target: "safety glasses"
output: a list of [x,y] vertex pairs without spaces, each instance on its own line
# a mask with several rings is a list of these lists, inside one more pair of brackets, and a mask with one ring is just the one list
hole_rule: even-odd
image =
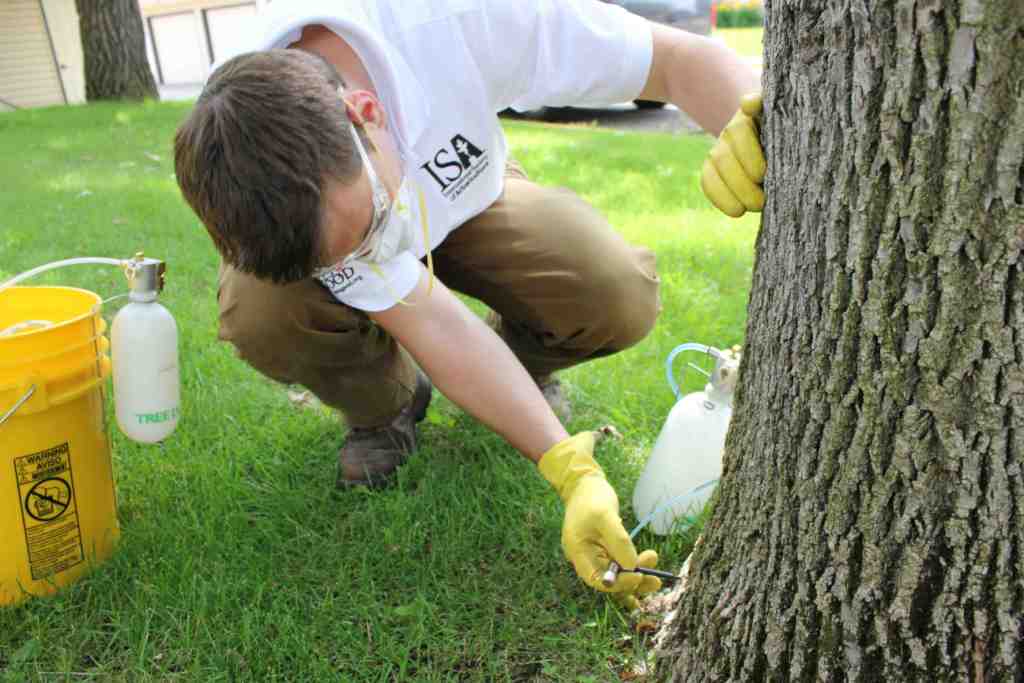
[[[349,120],[352,137],[363,166],[366,170],[372,191],[372,214],[370,224],[360,244],[339,263],[314,269],[313,276],[318,278],[344,266],[349,261],[365,258],[372,254],[381,234],[391,215],[393,204],[391,197],[375,170],[354,123]],[[380,156],[379,150],[369,136],[368,139],[374,151]]]
[[[379,178],[362,143],[354,124],[349,121],[355,145],[368,176],[372,190],[372,215],[370,225],[364,238],[348,258],[353,259],[363,258],[372,253],[375,243],[392,212],[393,203],[389,193]],[[371,138],[368,138],[376,153],[380,154]]]

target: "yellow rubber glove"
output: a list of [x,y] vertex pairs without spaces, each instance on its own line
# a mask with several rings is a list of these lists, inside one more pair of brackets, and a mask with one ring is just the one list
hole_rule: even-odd
[[747,211],[760,212],[764,205],[763,181],[766,169],[766,163],[759,137],[759,125],[762,109],[762,97],[759,92],[741,97],[741,107],[724,129],[703,165],[701,179],[701,188],[705,195],[719,210],[732,217],[740,217]]
[[613,558],[623,569],[633,569],[639,566],[654,568],[657,563],[657,554],[650,550],[638,555],[621,521],[617,495],[606,479],[603,471],[592,456],[598,434],[591,432],[582,432],[556,445],[543,455],[538,465],[541,474],[556,490],[565,504],[565,514],[562,531],[563,552],[573,565],[578,576],[589,586],[599,591],[613,593],[620,603],[631,609],[639,605],[636,596],[654,592],[661,587],[660,579],[622,570],[613,586],[603,586],[601,579]]

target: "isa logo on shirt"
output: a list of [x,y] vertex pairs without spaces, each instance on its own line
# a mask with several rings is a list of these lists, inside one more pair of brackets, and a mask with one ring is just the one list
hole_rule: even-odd
[[451,138],[450,145],[443,147],[435,154],[434,158],[421,166],[438,185],[443,195],[452,202],[489,166],[489,158],[487,152],[483,151],[464,136],[460,134]]

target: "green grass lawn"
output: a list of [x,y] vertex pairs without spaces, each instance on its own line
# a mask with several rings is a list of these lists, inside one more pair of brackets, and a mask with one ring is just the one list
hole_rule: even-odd
[[727,45],[742,55],[752,57],[762,57],[763,51],[762,41],[763,37],[763,28],[724,28],[714,30],[713,35],[724,40]]
[[[168,261],[168,286],[162,299],[178,318],[185,416],[175,436],[161,446],[142,446],[112,434],[123,540],[116,557],[60,595],[0,610],[0,676],[3,680],[614,681],[650,653],[650,629],[577,581],[560,548],[561,503],[529,462],[446,400],[437,396],[421,429],[421,449],[401,471],[397,487],[386,491],[334,491],[335,457],[344,433],[329,410],[293,406],[285,388],[262,378],[216,340],[216,253],[204,230],[180,199],[173,177],[171,135],[190,105],[149,103],[16,112],[0,115],[0,280],[52,260],[83,255],[126,257],[139,250]],[[728,346],[742,342],[757,217],[732,222],[710,209],[698,190],[698,169],[711,141],[707,137],[630,134],[509,121],[506,125],[513,153],[539,183],[570,186],[601,209],[629,239],[657,250],[665,311],[653,333],[634,349],[566,372],[575,409],[571,432],[613,424],[626,438],[600,447],[598,454],[620,496],[627,529],[637,522],[630,505],[632,487],[674,399],[664,380],[663,360],[673,347],[688,340]],[[81,266],[38,277],[33,283],[84,286],[106,297],[125,292],[123,277],[113,268]],[[664,568],[678,569],[694,539],[692,533],[662,539],[643,531],[637,546],[659,550]]]

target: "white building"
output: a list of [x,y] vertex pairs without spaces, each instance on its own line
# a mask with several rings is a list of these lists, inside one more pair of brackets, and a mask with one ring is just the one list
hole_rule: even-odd
[[[84,60],[75,0],[0,0],[0,112],[15,109],[85,102]],[[209,74],[211,64],[238,49],[252,20],[269,0],[139,0],[144,26],[149,61],[157,84],[170,86],[202,83]]]
[[139,0],[145,26],[147,51],[152,69],[158,85],[178,85],[203,83],[209,74],[211,65],[229,55],[238,52],[247,37],[250,23],[269,0]]
[[0,5],[0,110],[85,102],[84,66],[75,0],[1,0]]

